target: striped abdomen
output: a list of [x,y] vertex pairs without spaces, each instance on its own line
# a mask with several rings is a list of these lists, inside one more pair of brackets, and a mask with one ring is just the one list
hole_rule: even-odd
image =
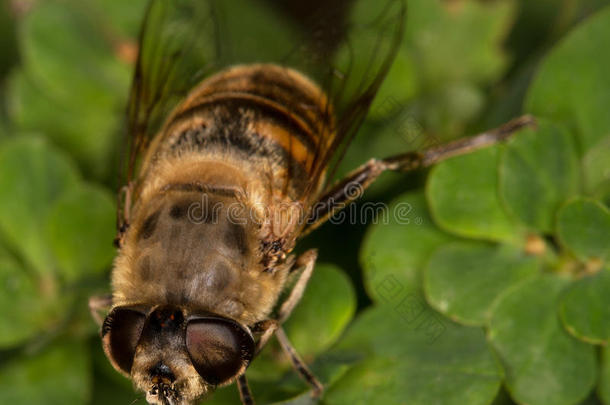
[[307,192],[316,192],[322,177],[313,177],[318,168],[316,159],[328,149],[334,135],[331,108],[323,92],[314,84],[296,71],[274,65],[250,65],[230,68],[202,82],[171,115],[158,137],[153,141],[143,170],[157,159],[194,152],[223,162],[230,160],[242,160],[245,167],[253,167],[262,170],[271,178],[271,187],[293,200],[302,200]]

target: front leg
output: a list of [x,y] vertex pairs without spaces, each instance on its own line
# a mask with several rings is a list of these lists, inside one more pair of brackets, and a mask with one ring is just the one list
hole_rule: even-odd
[[88,303],[89,309],[92,316],[97,325],[101,327],[102,324],[106,315],[109,311],[112,305],[112,295],[108,294],[107,295],[95,296],[90,296]]
[[331,216],[362,196],[363,192],[385,171],[407,172],[431,166],[448,158],[472,152],[502,142],[522,128],[535,125],[535,120],[530,116],[526,115],[515,119],[499,127],[471,137],[461,139],[421,151],[408,152],[382,159],[372,159],[368,162],[346,176],[347,177],[325,191],[313,208],[307,222],[307,226],[301,234],[301,238],[324,223]]
[[282,304],[278,312],[276,320],[278,321],[279,325],[283,324],[290,315],[302,297],[304,292],[313,272],[317,258],[317,250],[313,249],[310,249],[299,256],[296,260],[291,271],[295,271],[300,268],[304,268],[303,269],[297,281],[293,287],[287,299]]
[[276,318],[259,322],[253,328],[253,332],[261,334],[255,353],[260,352],[274,333],[283,350],[288,356],[294,369],[296,370],[300,377],[312,387],[312,396],[319,397],[323,390],[323,386],[319,381],[312,373],[293,347],[281,326],[288,318],[302,297],[306,287],[312,275],[317,257],[317,251],[313,249],[307,251],[297,258],[292,271],[303,268],[287,299],[281,305]]
[[245,374],[243,374],[238,377],[237,382],[240,398],[242,405],[255,405]]
[[260,336],[255,352],[256,353],[260,352],[275,332],[285,321],[290,315],[295,307],[301,299],[307,284],[311,278],[317,257],[317,252],[314,248],[305,252],[298,257],[289,271],[291,272],[298,271],[299,268],[303,268],[287,299],[281,305],[275,318],[262,321],[257,323],[252,327],[252,331]]
[[117,195],[117,219],[116,217],[117,233],[114,242],[115,247],[119,248],[122,246],[126,232],[129,227],[130,221],[130,212],[132,195],[133,183],[129,181],[128,185],[122,187]]
[[324,386],[310,370],[298,354],[290,342],[283,329],[284,328],[279,327],[276,332],[276,336],[284,352],[288,355],[293,367],[304,381],[312,387],[312,396],[316,398],[320,397],[324,389]]

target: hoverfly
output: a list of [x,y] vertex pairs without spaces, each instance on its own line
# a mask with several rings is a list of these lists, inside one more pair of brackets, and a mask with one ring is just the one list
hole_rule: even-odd
[[245,374],[248,365],[274,334],[300,376],[312,386],[312,395],[319,396],[324,388],[289,343],[281,326],[300,299],[314,268],[317,252],[310,250],[297,257],[291,253],[298,239],[324,222],[331,214],[356,198],[352,185],[365,189],[385,170],[406,171],[429,166],[442,159],[501,141],[515,130],[531,121],[525,117],[483,134],[419,152],[410,152],[379,160],[371,160],[340,181],[331,183],[334,170],[365,116],[394,59],[403,34],[406,9],[403,0],[361,1],[344,13],[327,5],[313,14],[312,23],[299,28],[285,23],[283,18],[260,17],[274,10],[255,0],[150,0],[143,25],[128,109],[128,158],[125,165],[125,184],[119,200],[117,244],[119,248],[112,275],[113,296],[89,301],[93,314],[108,306],[101,332],[104,351],[115,369],[131,379],[150,404],[192,404],[218,387],[237,381],[243,404],[253,404]]

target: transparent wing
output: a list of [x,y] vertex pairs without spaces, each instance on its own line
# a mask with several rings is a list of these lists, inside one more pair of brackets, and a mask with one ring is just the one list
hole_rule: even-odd
[[392,63],[402,36],[405,17],[404,0],[385,0],[378,2],[360,0],[347,9],[344,2],[332,2],[310,12],[308,18],[298,22],[283,14],[272,1],[248,0],[151,0],[141,32],[139,52],[128,107],[129,157],[125,166],[127,183],[134,179],[140,157],[173,107],[201,80],[228,66],[252,63],[273,63],[295,69],[315,81],[326,94],[335,119],[327,124],[328,139],[317,147],[310,163],[313,168],[310,184],[317,184],[326,169],[333,170],[362,122],[375,95]]
[[335,108],[337,118],[334,138],[331,147],[319,154],[319,171],[328,169],[327,179],[332,179],[335,172],[349,145],[366,116],[374,98],[393,62],[403,37],[406,14],[406,7],[403,0],[391,0],[374,2],[365,0],[355,2],[348,16],[345,27],[344,36],[334,51],[331,69],[325,76],[319,79],[323,88],[329,96],[332,104]]
[[140,34],[138,56],[134,73],[127,111],[129,158],[127,164],[127,182],[132,181],[138,159],[173,106],[202,78],[208,74],[217,59],[218,49],[216,44],[208,41],[214,40],[215,21],[212,4],[204,1],[194,1],[150,0]]

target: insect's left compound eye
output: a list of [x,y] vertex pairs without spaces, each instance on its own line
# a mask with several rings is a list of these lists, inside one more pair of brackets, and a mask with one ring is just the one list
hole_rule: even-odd
[[244,371],[252,358],[254,350],[254,340],[248,330],[237,323],[228,319],[218,318],[203,318],[190,321],[186,329],[186,346],[194,367],[202,378],[207,382],[213,385],[220,385],[237,376]]
[[140,338],[146,317],[142,312],[128,308],[116,307],[105,319],[102,329],[102,338],[104,351],[115,368],[126,375],[130,374],[134,359],[136,347]]

